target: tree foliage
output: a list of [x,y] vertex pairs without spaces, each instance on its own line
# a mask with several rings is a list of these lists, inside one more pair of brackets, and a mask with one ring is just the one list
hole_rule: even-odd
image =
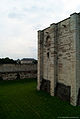
[[17,62],[12,59],[11,59],[7,57],[5,58],[0,58],[0,64],[17,64]]

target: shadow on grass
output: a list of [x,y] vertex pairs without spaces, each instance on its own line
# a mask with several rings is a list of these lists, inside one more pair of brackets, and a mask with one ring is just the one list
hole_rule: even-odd
[[25,79],[13,80],[0,80],[0,84],[1,86],[4,85],[13,85],[17,83],[19,84],[24,83],[37,82],[37,79],[35,78],[27,78],[29,79]]

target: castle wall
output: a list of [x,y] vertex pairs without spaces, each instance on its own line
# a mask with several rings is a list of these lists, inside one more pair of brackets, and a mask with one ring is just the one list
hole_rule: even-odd
[[80,105],[80,14],[75,14],[75,27],[76,25],[75,29],[76,35],[75,33],[76,45],[76,93],[77,101],[77,105]]
[[[38,32],[42,34],[39,34],[38,51],[38,59],[39,57],[38,64],[38,72],[42,75],[38,75],[39,89],[46,90],[48,93],[50,87],[50,93],[53,97],[55,95],[63,99],[64,100],[68,100],[73,105],[77,105],[77,102],[80,103],[79,96],[80,98],[80,91],[79,93],[80,87],[80,20],[79,22],[80,17],[79,14],[75,13],[71,15],[70,16],[70,17],[56,24],[53,24],[49,27],[41,31]],[[40,41],[40,45],[39,43]]]
[[[39,39],[38,42],[38,89],[40,89],[40,87],[44,87],[45,90],[50,90],[51,95],[54,95],[54,88],[56,83],[56,51],[57,53],[56,48],[56,28],[55,24],[52,24],[50,27],[42,31],[39,31],[38,36],[39,34],[38,39]],[[48,88],[49,88],[51,89],[47,89],[47,87],[49,83],[50,86]],[[40,83],[43,82],[45,83]],[[54,78],[55,80],[53,80]]]
[[[76,32],[75,29],[76,25],[75,22],[76,18],[76,14],[72,14],[74,15],[71,15],[69,19],[65,20],[62,22],[58,24],[58,30],[59,28],[58,33],[58,82],[65,85],[66,86],[70,86],[70,100],[71,104],[76,105],[77,99],[76,78],[76,53],[77,51],[76,46],[76,42],[77,40],[75,36],[76,36]],[[62,96],[65,91],[64,89],[62,94]],[[67,98],[66,92],[65,95]]]
[[71,74],[70,76],[71,66],[71,60],[70,62],[71,56],[71,52],[73,49],[71,51],[71,45],[73,41],[72,42],[73,37],[71,32],[70,29],[70,19],[68,19],[58,24],[58,32],[57,30],[58,38],[57,36],[58,44],[58,82],[62,83],[66,85],[69,85],[70,87],[71,81],[70,83],[70,78]]
[[28,64],[24,65],[18,64],[3,64],[1,65],[0,66],[0,79],[5,80],[14,80],[18,79],[31,78],[37,78],[37,65],[35,64]]

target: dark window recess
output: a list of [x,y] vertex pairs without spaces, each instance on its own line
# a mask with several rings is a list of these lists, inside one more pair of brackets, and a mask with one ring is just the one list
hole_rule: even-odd
[[77,105],[80,105],[80,90],[79,88],[78,96]]
[[70,90],[70,86],[67,86],[63,84],[59,83],[57,83],[55,90],[55,96],[57,96],[61,99],[65,101],[69,101],[70,103],[70,92],[71,94]]
[[42,80],[41,84],[40,89],[49,93],[50,93],[50,81],[48,80],[42,79]]
[[49,59],[49,53],[48,51],[47,56]]
[[0,81],[3,80],[3,79],[0,75]]
[[19,80],[20,78],[20,74],[18,72],[17,75],[16,79]]

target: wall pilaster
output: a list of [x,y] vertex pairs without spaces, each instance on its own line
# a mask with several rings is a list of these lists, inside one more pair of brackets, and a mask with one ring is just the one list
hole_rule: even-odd
[[40,87],[43,75],[43,40],[44,36],[43,38],[43,32],[42,31],[38,31],[38,75],[37,73],[38,77],[38,78],[37,82],[38,80],[37,84],[38,82],[37,89],[38,90],[40,90]]

